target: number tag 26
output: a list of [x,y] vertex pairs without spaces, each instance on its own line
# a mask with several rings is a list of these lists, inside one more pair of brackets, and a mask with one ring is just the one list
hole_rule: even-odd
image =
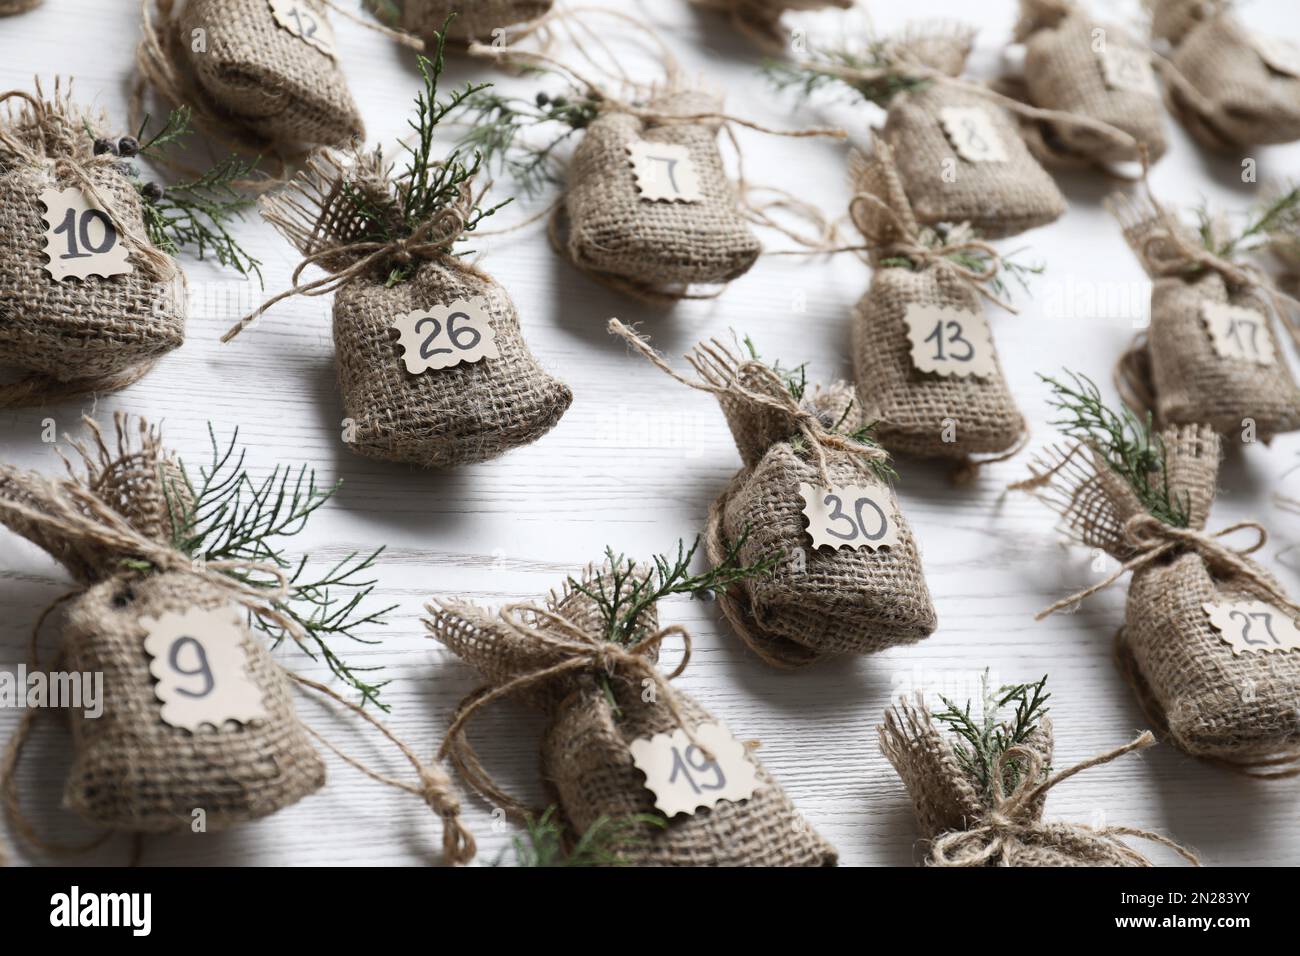
[[397,317],[391,327],[397,330],[406,370],[412,374],[443,369],[464,363],[472,363],[488,358],[500,358],[490,317],[490,303],[486,297],[476,297],[468,300],[457,300],[448,305],[406,313]]
[[888,488],[880,484],[856,485],[833,485],[829,490],[802,482],[798,488],[804,503],[803,514],[808,520],[808,532],[815,550],[823,545],[835,548],[867,548],[874,551],[884,547],[896,546],[900,543],[895,502]]
[[668,817],[681,813],[694,814],[697,809],[711,807],[723,800],[735,801],[749,798],[759,786],[756,765],[747,757],[744,746],[717,722],[702,724],[694,728],[694,736],[708,751],[708,755],[690,741],[683,729],[636,739],[629,746],[635,766],[646,775],[646,786],[656,797],[655,806]]

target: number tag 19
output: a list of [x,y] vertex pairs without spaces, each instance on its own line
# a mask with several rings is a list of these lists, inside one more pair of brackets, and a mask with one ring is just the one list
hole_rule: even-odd
[[1235,657],[1245,653],[1262,653],[1300,650],[1300,630],[1292,618],[1277,608],[1260,601],[1239,601],[1219,603],[1205,603],[1203,607],[1212,625],[1232,648]]
[[799,489],[804,503],[803,514],[808,520],[808,530],[814,549],[825,545],[836,549],[865,547],[873,551],[899,544],[896,508],[892,493],[883,485],[833,485],[829,490],[801,482]]
[[499,351],[495,341],[495,333],[490,320],[489,303],[484,296],[467,300],[456,300],[448,306],[410,312],[397,317],[391,326],[399,332],[399,341],[407,371],[413,374],[448,368],[463,363],[472,363],[488,358],[499,358]]
[[110,216],[96,204],[81,189],[73,187],[60,189],[48,188],[41,193],[40,199],[46,208],[43,218],[46,225],[45,252],[50,262],[43,267],[57,282],[72,278],[85,279],[93,274],[106,278],[133,272],[126,249]]
[[228,606],[210,610],[191,608],[182,614],[171,612],[156,618],[148,617],[141,619],[147,633],[143,648],[151,658],[150,671],[156,680],[155,695],[162,702],[161,717],[167,725],[195,732],[205,723],[221,730],[228,721],[247,723],[267,716],[261,692],[248,675],[247,633],[234,608]]
[[979,312],[915,303],[907,305],[904,319],[911,344],[911,360],[917,370],[942,376],[961,377],[965,376],[990,377],[996,373],[995,357],[989,325],[984,315]]
[[707,749],[708,754],[691,742],[683,729],[633,740],[629,746],[635,765],[646,775],[646,786],[656,797],[655,806],[668,817],[681,813],[694,814],[697,809],[712,807],[721,800],[737,801],[751,797],[759,785],[755,764],[748,759],[743,745],[719,723],[705,723],[694,728],[694,736]]
[[337,59],[335,39],[332,28],[323,13],[314,9],[304,0],[268,0],[269,7],[276,22],[279,26],[332,59]]
[[637,187],[643,199],[654,201],[683,202],[691,203],[702,201],[698,175],[689,150],[685,145],[637,140],[627,145]]
[[1273,344],[1267,325],[1268,320],[1265,314],[1246,307],[1218,302],[1204,302],[1202,308],[1202,317],[1208,330],[1215,352],[1223,358],[1243,360],[1263,365],[1273,365],[1276,360]]

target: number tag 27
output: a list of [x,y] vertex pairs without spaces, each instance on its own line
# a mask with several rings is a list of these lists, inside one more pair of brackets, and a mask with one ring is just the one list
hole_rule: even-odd
[[874,551],[884,547],[898,546],[900,542],[895,502],[888,488],[880,484],[856,485],[833,485],[829,490],[802,482],[798,488],[805,504],[802,513],[808,520],[807,532],[815,549],[824,545],[834,548],[867,548]]
[[1300,630],[1292,618],[1277,608],[1260,601],[1239,601],[1219,603],[1205,603],[1203,607],[1213,627],[1220,632],[1221,638],[1231,646],[1235,657],[1245,653],[1262,653],[1300,650]]
[[759,786],[756,766],[747,756],[744,747],[720,723],[704,723],[694,728],[694,737],[708,750],[708,754],[691,742],[684,729],[636,739],[629,746],[635,766],[646,775],[646,786],[656,797],[655,806],[668,817],[681,813],[694,814],[697,809],[711,807],[723,800],[735,801],[750,798]]
[[448,305],[406,313],[397,317],[391,327],[397,330],[406,368],[412,374],[443,369],[464,363],[478,362],[486,358],[500,358],[490,317],[490,303],[486,297],[476,297],[468,300],[457,300]]

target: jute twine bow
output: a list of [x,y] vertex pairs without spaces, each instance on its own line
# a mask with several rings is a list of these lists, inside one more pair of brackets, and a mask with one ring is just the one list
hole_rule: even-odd
[[[27,166],[47,168],[56,176],[67,176],[113,224],[118,233],[133,250],[146,276],[161,283],[175,277],[180,270],[174,259],[156,248],[148,238],[122,220],[120,215],[115,212],[114,203],[91,178],[92,171],[112,166],[122,160],[111,152],[81,160],[68,155],[50,157],[30,147],[14,134],[5,123],[0,123],[0,145]],[[40,97],[39,81],[37,87],[38,97],[19,90],[11,90],[0,94],[0,104],[12,99],[24,100],[32,113],[31,121],[43,130],[48,126],[63,123],[60,118],[51,116],[46,103]],[[56,84],[55,97],[60,95]]]
[[[440,259],[461,271],[471,272],[473,268],[450,255],[451,246],[464,234],[475,204],[472,190],[467,182],[462,187],[457,200],[438,211],[434,216],[415,227],[409,235],[391,240],[340,242],[305,255],[291,275],[292,287],[272,297],[242,318],[221,337],[221,342],[229,342],[261,315],[280,302],[295,295],[318,296],[330,294],[353,278],[363,275],[380,263],[391,260],[405,265],[418,260]],[[302,274],[309,266],[343,256],[356,258],[349,265],[310,282],[300,282]]]
[[[521,674],[498,686],[479,688],[459,704],[438,755],[440,759],[449,759],[471,788],[520,820],[536,813],[501,790],[481,763],[465,732],[470,719],[490,704],[519,690],[563,676],[587,673],[651,681],[675,721],[689,740],[712,760],[709,750],[700,742],[669,682],[683,673],[691,657],[692,644],[689,632],[682,625],[671,625],[653,631],[625,646],[583,628],[560,613],[529,603],[513,603],[501,608],[496,621],[517,637],[560,659],[556,663]],[[683,658],[672,672],[664,676],[648,654],[673,635],[682,638]],[[432,605],[428,609],[435,614],[439,610],[456,613],[454,606]],[[532,619],[534,625],[522,619],[522,615]]]
[[[882,463],[888,460],[889,454],[878,446],[864,444],[828,429],[816,413],[802,406],[789,391],[772,368],[758,360],[739,361],[720,342],[702,343],[694,353],[684,356],[700,378],[691,379],[679,374],[640,335],[616,318],[610,318],[607,329],[622,338],[658,369],[688,387],[774,411],[786,416],[814,454],[820,480],[826,488],[832,487],[826,450],[844,452],[864,472],[871,463]],[[757,387],[743,384],[742,380],[754,381]]]
[[[1149,514],[1142,513],[1129,518],[1123,526],[1124,539],[1136,553],[1105,579],[1053,604],[1036,615],[1036,620],[1041,620],[1058,611],[1075,604],[1115,583],[1125,574],[1139,569],[1175,552],[1196,552],[1210,565],[1229,570],[1233,576],[1280,609],[1300,618],[1300,606],[1294,602],[1256,566],[1244,559],[1265,546],[1268,537],[1266,529],[1256,521],[1239,522],[1211,534],[1193,529],[1172,527]],[[1218,540],[1242,530],[1254,530],[1257,535],[1257,541],[1248,548],[1234,549]]]
[[[1081,762],[1042,780],[1044,765],[1042,756],[1030,748],[1020,745],[1012,747],[999,756],[992,773],[993,805],[974,828],[946,833],[934,840],[931,846],[931,861],[936,865],[960,867],[980,866],[992,863],[1011,865],[1018,849],[1030,845],[1035,836],[1051,837],[1058,825],[1045,824],[1033,816],[1034,803],[1052,788],[1077,773],[1112,761],[1128,753],[1144,749],[1157,743],[1151,732],[1145,731],[1130,743]],[[1070,830],[1105,842],[1111,851],[1136,865],[1150,865],[1148,860],[1118,839],[1121,835],[1141,838],[1169,848],[1194,865],[1201,865],[1196,854],[1160,834],[1147,830],[1118,826],[1095,827],[1082,824],[1067,824]],[[1005,777],[1012,761],[1023,761],[1016,784],[1008,794],[1005,789]]]

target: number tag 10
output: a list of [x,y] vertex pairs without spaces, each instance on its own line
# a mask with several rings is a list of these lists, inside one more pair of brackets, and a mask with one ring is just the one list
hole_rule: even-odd
[[1260,601],[1242,601],[1221,603],[1205,603],[1203,607],[1212,625],[1232,648],[1234,656],[1249,653],[1300,650],[1300,630],[1293,619],[1277,608]]
[[829,491],[807,483],[800,483],[799,490],[804,502],[803,514],[809,522],[807,531],[815,549],[825,545],[836,549],[865,547],[873,551],[899,544],[898,525],[895,517],[896,509],[892,493],[883,485],[833,485]]
[[709,751],[708,755],[688,739],[683,729],[634,740],[629,746],[635,765],[646,775],[646,786],[656,797],[655,806],[668,817],[681,813],[694,814],[697,809],[711,807],[722,800],[737,801],[751,797],[759,785],[755,764],[748,759],[743,745],[719,723],[705,723],[694,728],[694,736]]
[[397,317],[391,326],[399,332],[399,341],[407,371],[413,374],[448,368],[463,363],[472,363],[488,358],[500,358],[489,314],[489,302],[483,296],[468,300],[457,300],[444,307],[410,312]]
[[967,376],[992,377],[996,369],[991,333],[986,317],[980,312],[916,303],[907,306],[904,319],[911,345],[911,362],[917,370],[942,376],[962,377]]
[[147,633],[143,648],[151,658],[150,671],[156,680],[155,695],[162,702],[161,717],[167,725],[195,732],[205,723],[220,730],[229,721],[247,723],[267,716],[261,693],[248,674],[248,658],[245,642],[247,634],[234,607],[228,606],[210,610],[191,608],[182,614],[171,612],[157,618],[147,617],[141,619]]
[[105,278],[133,272],[127,251],[110,216],[77,187],[60,189],[48,188],[41,193],[40,199],[46,208],[43,218],[46,225],[45,250],[49,263],[43,267],[57,282],[72,278],[84,279],[94,274]]
[[1204,302],[1202,308],[1202,317],[1208,330],[1215,352],[1223,358],[1251,361],[1263,365],[1273,365],[1276,360],[1273,344],[1267,325],[1267,315],[1246,307],[1217,302]]

